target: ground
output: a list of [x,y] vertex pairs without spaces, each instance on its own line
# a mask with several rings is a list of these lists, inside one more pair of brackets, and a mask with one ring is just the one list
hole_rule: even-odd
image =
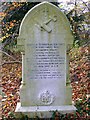
[[[87,97],[87,96],[90,92],[90,76],[89,78],[90,73],[89,72],[90,68],[89,64],[90,62],[88,58],[89,56],[89,47],[81,47],[70,51],[70,74],[72,89],[72,95],[73,101],[76,106],[78,109],[77,113],[76,111],[77,120],[88,119],[90,118],[88,118],[90,114],[89,110],[90,106],[90,101]],[[14,113],[16,106],[17,102],[19,102],[20,101],[19,90],[21,84],[22,76],[22,69],[21,60],[21,56],[20,52],[18,53],[13,53],[9,52],[10,56],[3,54],[2,63],[2,72],[1,70],[2,76],[2,88],[3,88],[2,92],[2,96],[0,96],[0,99],[2,99],[2,114],[3,118],[9,118],[7,117],[11,115],[11,113]],[[13,57],[10,57],[11,56]],[[72,116],[73,118],[73,115]]]

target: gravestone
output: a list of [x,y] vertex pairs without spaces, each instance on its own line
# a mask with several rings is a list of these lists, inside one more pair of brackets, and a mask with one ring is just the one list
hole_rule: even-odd
[[22,21],[19,32],[19,35],[17,43],[18,45],[18,49],[21,50],[22,54],[22,84],[20,90],[20,103],[17,104],[16,111],[18,113],[24,113],[33,118],[36,113],[39,117],[50,117],[52,113],[52,111],[56,111],[57,110],[63,113],[66,113],[75,111],[76,109],[72,104],[72,96],[70,83],[69,76],[69,63],[68,52],[69,48],[73,43],[73,37],[71,33],[69,23],[67,19],[63,13],[59,10],[59,8],[48,2],[43,2],[39,4],[38,4],[27,13]]

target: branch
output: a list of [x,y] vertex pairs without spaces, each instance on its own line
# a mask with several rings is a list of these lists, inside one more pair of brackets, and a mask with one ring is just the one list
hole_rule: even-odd
[[90,9],[86,3],[87,2],[85,2],[82,0],[83,3],[88,9],[90,12]]
[[16,61],[16,58],[15,58],[7,53],[7,52],[0,50],[0,52],[1,52],[8,56],[14,60]]
[[22,64],[22,62],[20,61],[7,61],[9,62],[5,62],[1,64],[0,65],[1,66],[5,64],[9,64],[18,63]]

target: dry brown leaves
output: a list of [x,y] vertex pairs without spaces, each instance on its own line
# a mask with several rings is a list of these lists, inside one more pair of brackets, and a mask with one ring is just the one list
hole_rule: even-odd
[[[70,68],[70,72],[72,84],[71,82],[72,85],[73,93],[73,100],[75,101],[79,99],[83,99],[83,98],[87,97],[88,94],[90,94],[90,48],[89,46],[87,47],[80,47],[79,49],[75,50],[75,49],[71,51],[70,55],[71,53]],[[73,53],[74,55],[74,56],[72,55]]]
[[[19,87],[21,83],[21,68],[22,70],[21,65],[20,63],[10,63],[10,62],[7,64],[3,64],[2,69],[2,83],[3,91],[2,89],[3,94],[2,105],[3,110],[2,108],[2,115],[6,117],[8,117],[8,113],[12,111],[13,113],[15,110],[16,105],[19,100]],[[5,56],[4,57],[4,62],[11,61],[11,59]],[[21,57],[17,55],[18,59]]]
[[[71,56],[70,63],[70,68],[71,82],[73,91],[72,98],[73,96],[73,101],[75,101],[79,99],[83,99],[88,94],[90,94],[90,72],[89,74],[90,68],[90,62],[89,58],[90,48],[88,47],[80,47],[79,49],[70,51],[70,58]],[[19,92],[19,88],[21,83],[21,72],[22,67],[20,63],[10,63],[8,64],[3,64],[2,69],[2,82],[3,92],[2,107],[3,108],[2,112],[3,116],[8,117],[8,113],[12,111],[13,113],[15,110],[17,102],[20,100]],[[6,61],[11,61],[11,59],[9,57],[5,56],[3,58],[4,63]],[[21,56],[19,54],[15,54],[15,56],[17,60],[21,60]]]

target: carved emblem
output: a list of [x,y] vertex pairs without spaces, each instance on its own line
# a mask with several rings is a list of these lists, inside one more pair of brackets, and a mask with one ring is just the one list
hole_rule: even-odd
[[47,25],[52,21],[56,22],[57,21],[56,16],[52,17],[48,17],[50,18],[42,23],[37,22],[37,24],[35,24],[42,32],[43,29],[49,33],[53,30]]
[[55,96],[48,91],[45,92],[40,94],[40,98],[41,102],[45,105],[49,105],[53,103],[55,99]]

